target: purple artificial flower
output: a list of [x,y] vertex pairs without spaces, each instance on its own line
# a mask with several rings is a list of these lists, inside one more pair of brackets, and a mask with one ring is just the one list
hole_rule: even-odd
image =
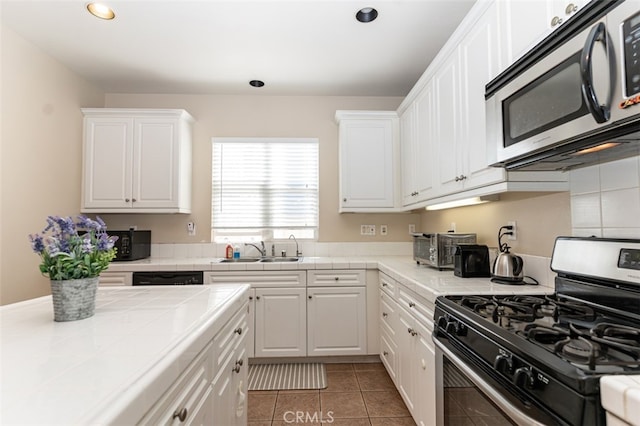
[[43,236],[39,234],[30,234],[29,237],[32,247],[33,251],[39,254],[43,253],[45,249],[43,238]]

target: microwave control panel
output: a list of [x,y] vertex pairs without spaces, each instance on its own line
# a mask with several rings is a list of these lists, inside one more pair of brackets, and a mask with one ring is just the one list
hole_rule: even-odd
[[624,72],[623,80],[625,84],[625,88],[624,93],[626,97],[630,97],[640,93],[640,11],[624,21],[621,26],[624,49]]

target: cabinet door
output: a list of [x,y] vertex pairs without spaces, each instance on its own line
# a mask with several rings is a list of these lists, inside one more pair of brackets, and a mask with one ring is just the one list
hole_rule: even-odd
[[356,120],[349,119],[340,121],[340,178],[341,194],[340,207],[345,208],[394,208],[393,137],[393,121],[389,119],[378,119]]
[[252,359],[255,355],[255,289],[251,288],[249,292],[249,301],[247,315],[248,328],[247,339],[247,357]]
[[85,118],[84,131],[83,192],[83,208],[129,208],[131,204],[132,161],[133,119],[123,118],[96,118]]
[[459,149],[459,130],[458,125],[460,117],[459,98],[459,58],[454,52],[442,65],[434,77],[436,124],[436,137],[438,141],[437,165],[438,169],[438,193],[454,192],[462,186],[460,179],[461,172],[460,159],[462,154]]
[[416,382],[415,378],[416,370],[416,366],[414,361],[415,341],[413,333],[416,333],[414,323],[414,319],[401,307],[398,311],[398,317],[399,327],[397,335],[398,351],[398,389],[407,407],[413,416],[415,416],[416,408]]
[[400,128],[400,140],[401,162],[402,196],[403,206],[409,205],[415,202],[418,193],[417,189],[416,168],[417,163],[416,158],[417,153],[415,152],[416,144],[416,103],[412,102],[399,118]]
[[133,208],[178,208],[179,180],[179,166],[181,153],[179,147],[179,121],[175,120],[146,118],[142,119],[135,119],[135,127],[133,157]]
[[332,355],[363,355],[367,353],[366,336],[367,329],[366,322],[366,296],[365,287],[322,287],[322,288],[307,288],[308,298],[307,310],[308,318],[308,346],[307,351],[309,356]]
[[295,356],[306,356],[306,331],[307,327],[306,316],[306,288],[257,288],[255,304],[255,357]]
[[416,114],[416,136],[414,142],[415,180],[415,184],[417,192],[417,201],[423,201],[429,198],[433,192],[434,176],[435,150],[436,137],[435,139],[434,96],[433,84],[429,81],[415,101]]
[[459,102],[461,110],[459,117],[460,122],[459,129],[460,145],[459,160],[463,162],[459,168],[464,177],[462,181],[465,190],[504,180],[505,176],[504,169],[488,166],[488,149],[496,151],[497,145],[493,140],[487,140],[486,133],[485,98],[485,86],[497,71],[500,61],[500,53],[501,47],[499,43],[497,6],[494,2],[485,12],[462,41],[459,46],[460,66],[460,97]]
[[[247,417],[247,378],[248,364],[246,354],[242,351],[229,358],[222,368],[223,372],[212,385],[213,389],[213,421],[208,425],[223,425],[227,426],[242,425],[246,425]],[[237,361],[243,360],[241,364]]]
[[435,349],[432,340],[432,333],[428,331],[425,327],[417,322],[416,329],[418,333],[415,337],[416,350],[415,351],[416,373],[414,379],[416,383],[415,387],[417,404],[417,412],[415,418],[417,424],[421,426],[430,426],[436,424],[436,399],[435,360]]

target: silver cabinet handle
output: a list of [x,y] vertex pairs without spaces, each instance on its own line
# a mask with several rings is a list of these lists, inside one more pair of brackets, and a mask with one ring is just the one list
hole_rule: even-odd
[[172,419],[175,419],[176,417],[182,422],[184,422],[188,414],[188,411],[186,407],[180,410],[176,410],[173,414]]

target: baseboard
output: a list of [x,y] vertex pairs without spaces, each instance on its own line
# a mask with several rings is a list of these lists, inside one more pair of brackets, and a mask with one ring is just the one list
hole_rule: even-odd
[[315,362],[328,364],[335,363],[377,363],[381,362],[380,355],[377,354],[373,355],[364,355],[342,356],[303,357],[273,357],[249,358],[249,364],[263,364],[286,363],[310,363]]

